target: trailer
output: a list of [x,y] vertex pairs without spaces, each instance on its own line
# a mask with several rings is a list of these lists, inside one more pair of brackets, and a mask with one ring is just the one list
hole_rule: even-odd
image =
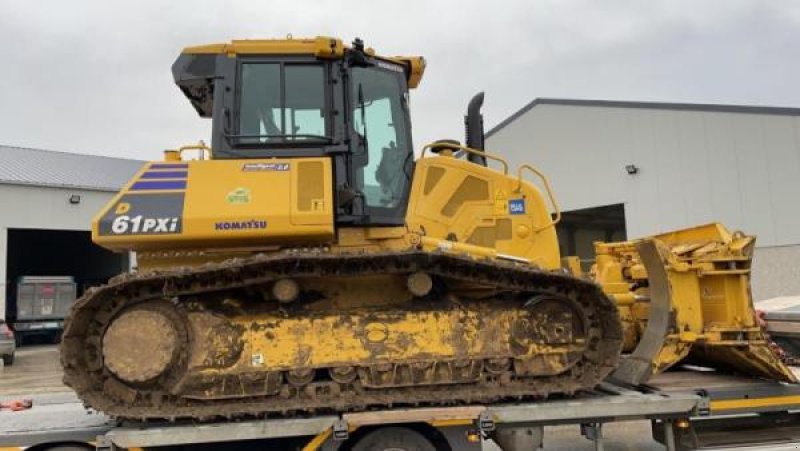
[[685,369],[656,376],[648,385],[633,388],[605,382],[596,389],[571,398],[495,404],[439,407],[407,407],[332,415],[318,415],[205,423],[119,423],[84,408],[71,393],[34,397],[34,408],[20,412],[0,412],[0,447],[34,447],[38,451],[147,449],[200,450],[224,444],[226,449],[280,449],[309,451],[409,449],[441,451],[499,449],[507,451],[532,450],[547,444],[546,430],[555,425],[575,425],[575,431],[593,442],[596,450],[604,449],[604,425],[642,419],[650,422],[653,439],[669,450],[750,444],[760,448],[800,442],[800,386],[726,375],[702,369]]
[[18,345],[22,344],[26,337],[37,335],[45,335],[57,342],[64,327],[64,320],[70,308],[76,299],[77,286],[73,277],[69,276],[24,276],[19,278],[16,289],[16,314],[12,325]]
[[769,334],[771,339],[777,343],[788,358],[796,362],[800,360],[800,296],[783,296],[762,301],[756,304],[756,308],[760,312],[765,323],[766,330]]

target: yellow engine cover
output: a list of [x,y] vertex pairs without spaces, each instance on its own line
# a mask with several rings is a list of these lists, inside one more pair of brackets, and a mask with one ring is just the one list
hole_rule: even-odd
[[275,244],[329,242],[334,236],[332,181],[331,161],[327,158],[304,158],[298,159],[208,160],[147,163],[119,194],[93,219],[93,241],[112,250],[138,250],[158,248],[259,246]]

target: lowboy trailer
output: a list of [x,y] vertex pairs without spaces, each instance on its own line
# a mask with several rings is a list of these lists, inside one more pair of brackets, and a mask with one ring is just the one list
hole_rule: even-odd
[[[101,414],[86,410],[71,393],[35,396],[33,409],[20,412],[0,412],[0,450],[32,448],[38,451],[111,450],[194,450],[215,448],[234,449],[280,449],[309,451],[411,449],[443,451],[498,449],[510,451],[533,450],[547,445],[545,431],[551,426],[572,425],[600,451],[604,446],[603,426],[610,423],[640,420],[650,420],[653,438],[669,450],[688,449],[749,444],[760,449],[800,442],[800,386],[720,374],[700,369],[682,369],[657,376],[643,387],[624,387],[606,381],[593,391],[582,393],[573,398],[498,404],[443,407],[397,408],[333,415],[200,423],[117,423]],[[404,448],[402,443],[418,446]]]

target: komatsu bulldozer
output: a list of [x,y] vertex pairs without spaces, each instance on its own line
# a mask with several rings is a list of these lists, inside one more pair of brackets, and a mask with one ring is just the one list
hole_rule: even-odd
[[[252,40],[185,48],[172,68],[175,81],[200,116],[212,119],[212,147],[199,144],[165,152],[164,161],[148,162],[94,219],[93,241],[111,250],[136,253],[137,269],[88,292],[72,307],[60,347],[65,380],[89,406],[121,419],[200,419],[363,409],[396,405],[445,404],[570,395],[594,387],[609,375],[636,384],[692,354],[768,377],[794,380],[787,368],[771,353],[753,315],[748,285],[751,238],[715,226],[625,243],[600,243],[597,265],[590,277],[560,257],[555,226],[561,215],[546,177],[532,165],[511,168],[503,158],[484,151],[480,95],[472,99],[466,116],[467,142],[441,141],[423,147],[417,159],[412,147],[408,92],[420,83],[426,63],[421,57],[380,57],[358,39],[348,46],[338,39],[322,37],[311,39]],[[620,364],[623,345],[630,353]]]

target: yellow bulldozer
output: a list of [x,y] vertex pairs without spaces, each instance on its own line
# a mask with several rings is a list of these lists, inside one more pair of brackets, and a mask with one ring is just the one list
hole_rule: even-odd
[[597,243],[597,262],[591,274],[583,274],[573,259],[560,257],[555,227],[561,215],[546,177],[531,164],[512,169],[503,158],[483,150],[482,93],[471,100],[466,117],[467,142],[439,141],[424,147],[417,159],[412,147],[408,95],[421,81],[426,62],[421,57],[381,57],[357,39],[350,46],[335,38],[250,40],[185,48],[172,68],[175,81],[200,116],[212,119],[212,147],[202,144],[166,151],[163,160],[147,163],[94,219],[93,240],[107,249],[136,252],[138,269],[88,292],[72,307],[60,348],[65,380],[89,406],[116,417],[140,420],[258,416],[392,406],[467,403],[569,395],[592,388],[608,377],[635,385],[683,360],[792,382],[795,378],[773,353],[756,321],[748,289],[753,238],[711,225],[624,243]]

